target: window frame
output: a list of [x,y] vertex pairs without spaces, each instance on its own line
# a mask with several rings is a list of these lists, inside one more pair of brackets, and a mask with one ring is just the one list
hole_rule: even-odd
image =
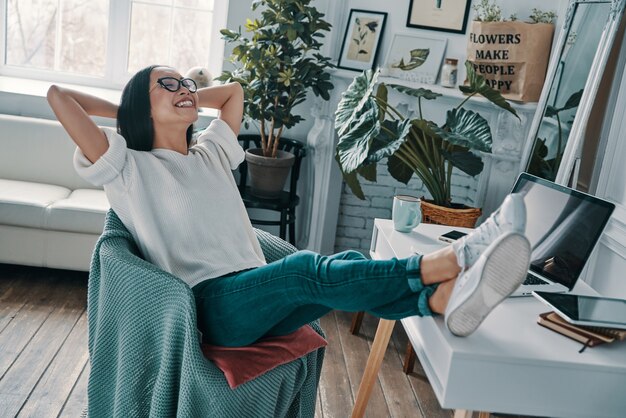
[[[30,79],[111,89],[121,90],[132,75],[126,70],[128,63],[128,54],[130,38],[132,1],[126,0],[109,0],[109,13],[106,57],[104,77],[93,76],[59,71],[15,66],[5,64],[6,58],[6,40],[5,29],[0,31],[0,76]],[[207,67],[210,73],[215,77],[221,73],[224,60],[224,43],[219,34],[219,29],[226,27],[229,7],[229,0],[215,0],[212,12],[212,26],[215,36],[212,36],[209,46],[210,55]],[[7,12],[8,6],[8,0],[0,0],[0,21],[6,29],[8,20]]]

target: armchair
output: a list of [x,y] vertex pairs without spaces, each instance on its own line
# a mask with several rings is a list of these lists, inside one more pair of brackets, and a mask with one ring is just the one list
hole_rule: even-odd
[[[222,372],[202,355],[196,323],[196,310],[193,294],[186,283],[142,259],[132,237],[114,212],[110,210],[106,217],[104,232],[96,245],[91,265],[88,292],[89,350],[91,367],[88,388],[88,412],[90,416],[157,417],[172,416],[195,417],[314,417],[316,393],[324,355],[324,348],[319,349],[299,359],[280,366],[234,389],[230,389]],[[281,258],[295,250],[289,244],[262,231],[256,232],[268,262]],[[310,324],[320,335],[324,334],[316,321]]]

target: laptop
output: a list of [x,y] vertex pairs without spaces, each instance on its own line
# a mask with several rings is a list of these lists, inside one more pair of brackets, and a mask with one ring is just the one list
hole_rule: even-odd
[[523,172],[518,178],[511,192],[523,194],[527,213],[526,233],[531,245],[531,263],[526,280],[511,296],[530,296],[533,291],[554,292],[560,293],[569,291],[573,288],[602,233],[615,207],[614,204],[601,199]]

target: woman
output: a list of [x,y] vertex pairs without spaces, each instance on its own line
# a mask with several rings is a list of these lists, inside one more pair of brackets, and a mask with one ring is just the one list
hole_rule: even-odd
[[[274,263],[266,264],[231,172],[243,161],[244,153],[237,141],[243,112],[243,89],[234,83],[197,90],[195,83],[167,66],[150,66],[138,72],[125,87],[119,106],[79,92],[52,86],[48,93],[48,100],[58,119],[78,146],[74,160],[75,168],[82,177],[96,185],[103,185],[111,206],[133,236],[146,259],[188,283],[196,298],[199,327],[206,341],[216,345],[245,346],[264,336],[287,334],[334,309],[369,312],[382,318],[398,319],[414,315],[446,314],[446,325],[454,335],[465,336],[473,332],[492,309],[519,286],[528,268],[529,244],[523,233],[525,220],[524,202],[517,196],[508,197],[502,207],[476,231],[451,246],[428,255],[384,261],[368,261],[359,252],[350,251],[326,257],[307,251],[300,251]],[[198,106],[219,109],[219,115],[199,137],[196,145],[189,147],[192,125],[198,118]],[[100,129],[88,116],[117,117],[118,130]]]

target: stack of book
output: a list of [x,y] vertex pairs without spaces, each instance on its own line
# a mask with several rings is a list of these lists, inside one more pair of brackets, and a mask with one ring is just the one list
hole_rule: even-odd
[[620,329],[599,327],[583,326],[571,324],[554,312],[547,312],[539,315],[538,324],[579,342],[583,344],[583,348],[579,351],[582,352],[587,347],[593,347],[602,344],[611,343],[615,341],[621,341],[626,339],[626,330]]

